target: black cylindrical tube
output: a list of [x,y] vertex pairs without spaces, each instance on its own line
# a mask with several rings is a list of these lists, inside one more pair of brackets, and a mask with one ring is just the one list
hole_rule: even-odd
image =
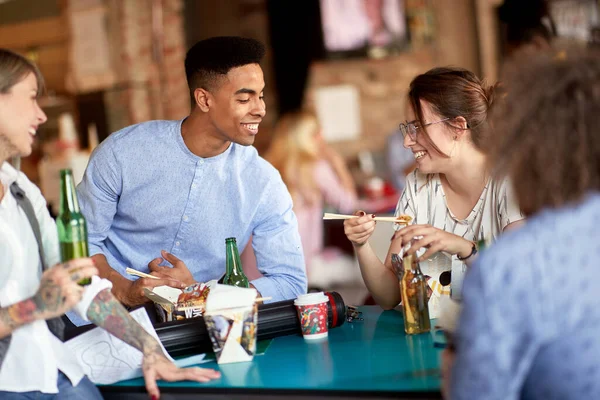
[[[211,342],[203,318],[194,318],[194,319],[174,321],[156,324],[155,329],[161,341],[170,355],[174,357],[205,353],[212,350]],[[258,305],[258,328],[257,339],[262,340],[282,336],[301,333],[299,321],[293,300]],[[344,324],[346,308],[342,297],[336,292],[324,292],[329,297],[328,310],[329,329],[334,328]]]

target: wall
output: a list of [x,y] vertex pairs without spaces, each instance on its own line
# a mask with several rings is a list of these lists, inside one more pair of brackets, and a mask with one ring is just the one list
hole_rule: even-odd
[[40,5],[36,0],[20,0],[0,4],[0,47],[26,54],[38,64],[45,78],[48,90],[55,93],[62,93],[66,92],[64,77],[65,72],[68,67],[68,42],[69,34],[65,18],[61,11],[57,1],[46,0]]
[[186,45],[184,39],[182,10],[183,6],[182,0],[107,0],[108,11],[109,39],[113,66],[118,75],[118,80],[115,86],[105,91],[105,104],[107,108],[110,130],[114,131],[128,125],[152,119],[181,119],[189,113],[189,98],[183,62],[185,55]]
[[476,73],[480,73],[478,44],[475,8],[474,0],[431,0],[435,23],[435,41],[429,45],[422,47],[418,50],[378,60],[368,59],[357,59],[319,62],[313,65],[306,95],[306,106],[312,105],[312,94],[315,88],[332,85],[353,84],[359,89],[362,134],[358,140],[345,142],[336,142],[331,144],[353,162],[360,150],[378,151],[383,150],[387,136],[397,129],[398,123],[405,120],[406,93],[410,82],[414,76],[436,66],[454,65],[472,70]]

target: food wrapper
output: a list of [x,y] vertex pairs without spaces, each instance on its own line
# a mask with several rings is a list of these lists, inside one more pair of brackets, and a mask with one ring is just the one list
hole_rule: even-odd
[[222,364],[251,361],[256,353],[257,329],[257,305],[256,301],[257,291],[251,288],[241,288],[224,285],[216,285],[216,288],[209,293],[206,310],[203,316],[218,364]]
[[167,286],[159,286],[152,289],[144,288],[145,296],[152,300],[155,305],[158,322],[165,322],[200,317],[204,314],[206,307],[206,301],[211,289],[217,285],[217,281],[213,280],[206,283],[196,283],[187,287],[183,290],[174,288]]

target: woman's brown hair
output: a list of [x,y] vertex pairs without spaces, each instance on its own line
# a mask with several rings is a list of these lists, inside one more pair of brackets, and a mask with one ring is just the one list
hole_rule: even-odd
[[44,91],[44,80],[37,66],[22,55],[16,53],[9,50],[0,48],[0,93],[4,94],[8,93],[13,86],[25,78],[29,73],[33,73],[37,78],[38,96]]
[[[431,121],[424,121],[421,101],[427,102],[431,107],[433,112],[443,118],[449,118],[444,123],[456,129],[461,129],[455,124],[456,117],[463,117],[467,123],[467,127],[471,132],[472,141],[478,149],[482,148],[481,144],[487,131],[487,124],[488,112],[494,100],[495,86],[487,86],[473,73],[465,69],[450,67],[432,69],[414,78],[410,85],[409,94],[409,100],[421,127]],[[440,154],[446,156],[433,142],[427,133],[425,128],[420,128],[419,134],[423,136],[430,146]]]
[[488,142],[491,164],[501,174],[507,174],[511,177],[520,208],[528,216],[548,207],[553,208],[581,200],[590,191],[600,190],[600,53],[579,50],[566,52],[540,53],[532,59],[518,59],[506,69],[504,81],[507,88],[507,97],[493,113],[492,118],[495,131]]

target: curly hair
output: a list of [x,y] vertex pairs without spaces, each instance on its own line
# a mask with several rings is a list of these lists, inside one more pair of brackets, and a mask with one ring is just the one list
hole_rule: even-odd
[[[416,76],[411,82],[408,95],[410,103],[421,126],[425,125],[421,104],[421,100],[427,102],[435,113],[443,118],[450,119],[444,123],[456,129],[459,127],[453,125],[453,121],[458,117],[463,117],[467,122],[467,127],[471,132],[471,139],[477,148],[481,149],[481,143],[484,139],[487,128],[488,113],[494,101],[496,85],[488,86],[473,73],[465,69],[453,67],[439,67],[430,70],[423,74]],[[432,141],[425,129],[421,133],[430,146],[440,155],[448,157]]]
[[543,52],[533,58],[518,59],[506,68],[504,81],[508,90],[505,98],[492,114],[494,133],[487,142],[489,159],[498,174],[506,174],[511,177],[520,208],[527,215],[532,215],[545,208],[554,208],[581,200],[588,192],[600,189],[600,52],[573,50],[556,53],[555,49],[553,53]]
[[212,37],[198,42],[188,50],[185,60],[185,70],[191,97],[192,105],[195,103],[194,96],[195,89],[200,87],[211,91],[215,88],[218,78],[222,77],[228,73],[231,69],[250,64],[259,64],[265,53],[265,46],[260,42],[254,39],[234,36],[223,36],[219,37]]

